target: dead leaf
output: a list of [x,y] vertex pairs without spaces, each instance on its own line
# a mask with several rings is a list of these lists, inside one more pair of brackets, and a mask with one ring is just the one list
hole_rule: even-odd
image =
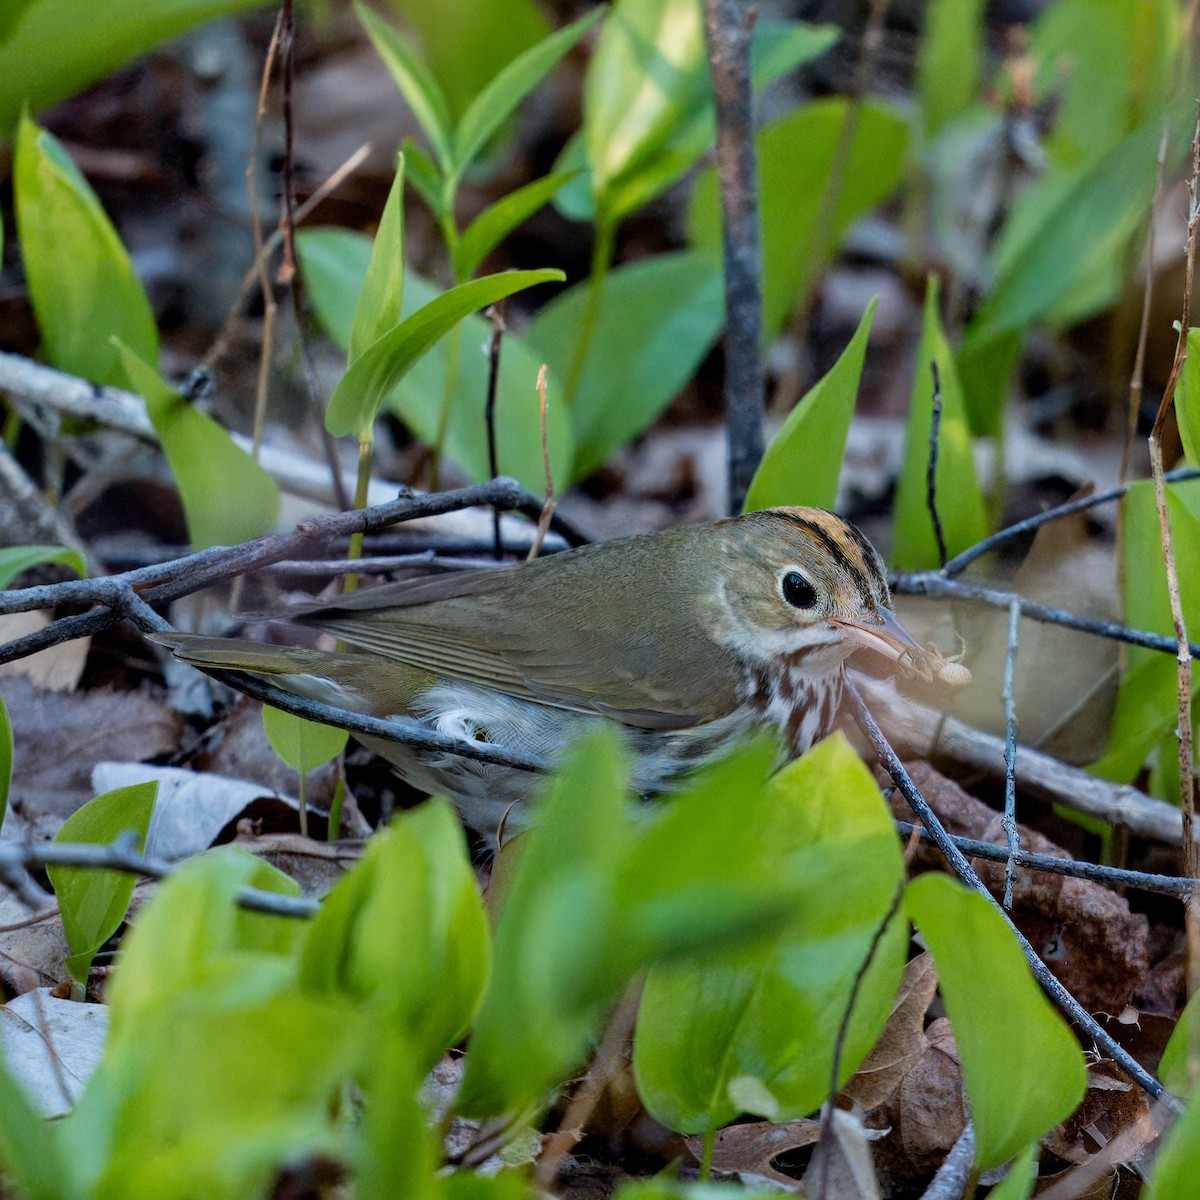
[[[75,690],[82,675],[91,643],[90,636],[64,642],[23,658],[0,665],[0,677],[22,676],[44,689],[57,692],[71,692]],[[50,612],[38,611],[0,615],[0,645],[36,632],[48,626],[52,619]]]
[[804,1177],[805,1192],[813,1196],[819,1189],[827,1200],[881,1200],[870,1144],[880,1134],[867,1130],[858,1114],[834,1107],[830,1115],[831,1136],[825,1143],[818,1143]]
[[[813,1120],[803,1119],[786,1123],[760,1121],[730,1125],[718,1131],[715,1137],[712,1164],[713,1170],[720,1173],[737,1175],[748,1183],[759,1177],[794,1189],[798,1182],[796,1178],[780,1171],[774,1163],[783,1154],[816,1144],[820,1136],[820,1123]],[[689,1149],[698,1161],[702,1160],[704,1149],[704,1137],[696,1136],[685,1139]]]
[[904,1076],[889,1106],[893,1125],[898,1132],[903,1151],[914,1172],[918,1174],[932,1171],[958,1139],[966,1123],[966,1112],[958,1053],[949,1021],[939,1017],[931,1023],[925,1034],[928,1043],[918,1060]]
[[888,1099],[907,1073],[919,1059],[928,1044],[924,1030],[925,1015],[936,991],[937,979],[931,954],[923,953],[906,964],[901,986],[882,1034],[856,1073],[842,1090],[843,1094],[855,1100],[864,1112],[870,1112]]

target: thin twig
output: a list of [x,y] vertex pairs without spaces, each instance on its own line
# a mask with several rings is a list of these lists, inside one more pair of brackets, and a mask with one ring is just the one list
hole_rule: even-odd
[[880,762],[908,801],[921,824],[925,827],[961,882],[976,891],[995,907],[1018,941],[1039,983],[1061,1010],[1086,1032],[1123,1071],[1148,1094],[1180,1111],[1181,1105],[1124,1048],[1120,1046],[1047,968],[1034,949],[983,884],[964,855],[953,842],[884,735],[854,685],[848,682],[846,691],[859,724],[871,743]]
[[293,0],[282,0],[280,47],[280,63],[282,83],[282,113],[284,132],[284,143],[281,173],[282,192],[281,201],[281,225],[283,230],[284,252],[279,274],[280,281],[288,286],[292,284],[296,270],[295,231],[296,227],[295,176],[295,130],[293,106],[295,21]]
[[[493,479],[499,475],[499,470],[495,415],[502,343],[506,327],[503,316],[503,302],[497,302],[489,307],[485,315],[491,319],[492,330],[489,346],[489,363],[485,410],[489,468],[489,474]],[[498,509],[493,511],[494,556],[499,561],[503,556],[500,520],[500,513]]]
[[974,1161],[976,1145],[973,1121],[969,1119],[919,1200],[961,1200],[975,1175]]
[[947,562],[947,553],[944,533],[937,506],[936,487],[936,477],[938,461],[939,437],[942,412],[942,400],[939,370],[936,360],[931,360],[930,367],[932,378],[932,406],[926,479],[927,487],[927,505],[937,544],[939,566],[944,570]]
[[1009,609],[1006,654],[1002,697],[1004,705],[1006,729],[1005,748],[1005,794],[1003,824],[1009,853],[1005,868],[1004,907],[1011,911],[1013,890],[1017,873],[1016,860],[1020,847],[1015,809],[1016,799],[1016,735],[1017,723],[1015,703],[1014,680],[1020,613],[1019,604],[1011,603]]
[[545,500],[539,517],[537,534],[527,556],[528,562],[540,555],[545,538],[550,528],[555,509],[555,500],[548,446],[547,405],[546,388],[547,364],[543,363],[539,369],[536,385],[539,401],[540,426],[545,485]]
[[703,0],[704,23],[714,95],[717,130],[716,156],[721,193],[726,311],[725,358],[725,404],[728,444],[729,512],[739,513],[764,450],[765,391],[761,361],[762,309],[761,254],[750,64],[750,46],[755,10],[736,0]]

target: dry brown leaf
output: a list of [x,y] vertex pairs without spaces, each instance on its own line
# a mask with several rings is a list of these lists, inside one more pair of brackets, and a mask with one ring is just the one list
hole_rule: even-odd
[[[718,1173],[760,1177],[794,1189],[797,1185],[797,1179],[778,1170],[773,1163],[782,1154],[816,1144],[820,1136],[820,1123],[814,1120],[803,1119],[786,1123],[760,1121],[730,1125],[718,1131],[714,1143],[712,1166]],[[697,1136],[685,1139],[689,1148],[698,1161],[703,1159],[704,1137]]]
[[[58,692],[72,692],[77,687],[85,665],[91,638],[79,638],[50,647],[35,654],[0,665],[0,677],[23,676],[45,690]],[[0,645],[39,631],[52,623],[49,612],[38,611],[0,615]]]
[[966,1123],[966,1113],[958,1054],[949,1021],[939,1017],[931,1023],[925,1033],[928,1043],[919,1059],[904,1076],[890,1105],[893,1125],[898,1132],[904,1153],[916,1173],[932,1171],[958,1139]]
[[879,1135],[868,1131],[857,1114],[835,1107],[830,1114],[831,1137],[817,1146],[804,1176],[805,1194],[814,1195],[819,1192],[828,1200],[880,1200],[879,1187],[870,1145],[871,1139]]
[[924,1051],[927,1044],[924,1028],[925,1015],[936,991],[937,979],[931,954],[923,953],[906,964],[901,986],[882,1034],[858,1070],[842,1090],[843,1094],[855,1100],[863,1111],[868,1113],[887,1100]]

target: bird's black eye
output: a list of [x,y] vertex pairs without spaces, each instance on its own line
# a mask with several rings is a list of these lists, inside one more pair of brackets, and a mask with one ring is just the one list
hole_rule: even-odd
[[818,602],[816,592],[812,584],[797,571],[790,571],[782,578],[782,593],[785,600],[791,605],[800,609],[810,609]]

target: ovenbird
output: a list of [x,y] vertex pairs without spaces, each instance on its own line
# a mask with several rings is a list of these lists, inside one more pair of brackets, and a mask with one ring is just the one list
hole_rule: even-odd
[[[334,634],[354,650],[336,653],[186,635],[162,637],[179,658],[203,668],[239,670],[260,676],[293,693],[378,717],[405,716],[443,733],[472,738],[552,760],[576,737],[603,720],[617,725],[634,759],[632,786],[642,793],[661,791],[678,774],[721,752],[753,728],[764,725],[777,731],[785,756],[799,755],[831,731],[839,705],[845,659],[863,648],[920,671],[929,658],[894,618],[882,559],[858,529],[828,511],[782,506],[704,525],[623,538],[548,556],[513,568],[450,573],[361,590],[292,618]],[[450,793],[469,826],[490,832],[531,786],[528,773],[364,738],[422,791]]]

